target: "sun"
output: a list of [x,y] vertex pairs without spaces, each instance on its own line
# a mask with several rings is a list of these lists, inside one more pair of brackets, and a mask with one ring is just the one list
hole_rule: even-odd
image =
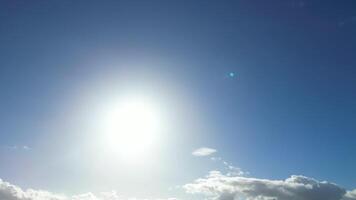
[[141,159],[146,154],[150,153],[159,140],[161,125],[161,119],[157,108],[150,102],[143,98],[139,98],[124,98],[115,103],[109,110],[105,118],[105,129],[104,133],[106,142],[106,147],[117,156],[126,160],[135,161],[133,160]]

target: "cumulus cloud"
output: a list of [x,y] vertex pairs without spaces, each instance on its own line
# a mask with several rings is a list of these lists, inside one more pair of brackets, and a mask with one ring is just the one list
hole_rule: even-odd
[[0,178],[0,199],[3,200],[63,200],[67,199],[64,196],[60,195],[53,194],[49,192],[45,191],[29,189],[25,191],[23,190],[19,187],[3,181]]
[[[336,184],[324,181],[319,181],[315,179],[298,175],[294,175],[284,180],[276,180],[253,178],[249,177],[224,175],[219,171],[211,171],[206,177],[198,179],[191,183],[184,185],[183,188],[188,193],[205,195],[208,199],[217,200],[235,200],[239,199],[252,200],[356,200],[356,189],[348,191]],[[71,196],[67,196],[59,194],[55,194],[47,191],[30,189],[24,190],[17,186],[0,179],[0,200],[123,200],[128,198],[119,197],[115,191],[96,194],[88,193]],[[177,200],[174,198],[168,199],[154,199],[157,200]],[[129,198],[129,200],[141,200],[136,198]]]
[[[0,179],[0,200],[150,200],[148,199],[128,198],[124,198],[120,197],[115,191],[109,192],[103,192],[98,194],[88,193],[70,196],[61,195],[52,193],[47,191],[39,190],[27,189],[29,190],[24,190],[17,186],[10,183],[4,181]],[[177,200],[174,198],[169,198],[167,199],[151,199],[154,200]]]
[[322,181],[307,177],[294,175],[284,180],[274,180],[253,178],[237,176],[227,176],[218,171],[211,171],[206,177],[198,179],[191,183],[184,185],[183,187],[188,193],[197,194],[202,194],[211,199],[222,200],[233,200],[237,199],[258,200],[356,200],[356,190],[351,191],[347,191],[341,187],[333,183]]
[[193,151],[192,154],[192,155],[197,156],[208,156],[213,154],[217,152],[217,150],[212,148],[202,147],[200,148],[199,148]]
[[356,189],[355,189],[351,191],[347,191],[347,193],[345,195],[344,199],[347,200],[355,200],[356,198]]

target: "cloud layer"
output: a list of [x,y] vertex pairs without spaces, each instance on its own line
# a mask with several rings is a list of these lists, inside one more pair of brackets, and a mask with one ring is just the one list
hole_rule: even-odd
[[204,147],[200,148],[199,148],[193,151],[192,154],[192,155],[197,156],[208,156],[213,154],[217,152],[217,150],[215,149]]
[[[4,181],[0,179],[0,200],[151,200],[149,199],[126,198],[119,197],[115,191],[109,192],[103,192],[96,195],[92,193],[87,193],[73,196],[69,197],[64,195],[56,194],[47,191],[39,190],[27,189],[29,190],[23,190],[19,187],[10,183]],[[169,198],[167,199],[150,199],[153,200],[178,200],[174,198]]]
[[298,176],[294,175],[284,180],[274,180],[253,178],[237,176],[234,177],[222,174],[218,171],[212,171],[204,178],[197,179],[192,183],[184,185],[184,189],[189,193],[196,194],[203,194],[211,199],[222,200],[246,199],[249,200],[323,200],[356,200],[356,190],[348,191],[337,185],[329,182],[315,180],[315,179],[303,176]]
[[[186,192],[192,194],[201,194],[213,200],[235,200],[239,199],[254,200],[356,200],[356,189],[348,191],[336,184],[307,177],[294,175],[284,180],[272,180],[238,176],[224,175],[219,171],[211,171],[206,177],[198,179],[193,182],[183,186]],[[23,190],[19,187],[10,183],[0,180],[0,200],[124,200],[114,192],[101,193],[97,195],[90,193],[75,195],[70,197],[41,190],[32,190],[34,189]],[[173,200],[171,199],[159,199],[162,200]],[[135,197],[130,199],[138,200]]]
[[24,191],[19,187],[3,181],[0,178],[0,200],[66,200],[66,197],[65,197],[61,195],[56,195],[46,191],[37,190],[29,189],[25,191]]

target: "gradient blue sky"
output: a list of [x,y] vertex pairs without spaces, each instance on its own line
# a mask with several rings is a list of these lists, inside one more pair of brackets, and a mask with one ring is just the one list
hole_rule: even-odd
[[[250,172],[251,176],[269,179],[283,179],[293,174],[298,174],[334,182],[348,189],[356,188],[356,67],[356,2],[352,0],[335,1],[321,0],[302,1],[292,0],[252,1],[244,0],[232,1],[42,1],[0,1],[0,178],[25,188],[32,187],[67,193],[115,189],[126,195],[170,196],[166,188],[184,184],[220,166],[206,158],[197,158],[191,155],[192,150],[204,146],[217,149],[218,156],[238,167]],[[140,165],[136,170],[121,169],[119,164],[106,168],[111,162],[98,159],[93,156],[97,150],[87,145],[96,137],[86,120],[88,116],[95,115],[92,109],[110,94],[119,94],[124,91],[138,93],[145,96],[152,96],[171,117],[171,129],[165,134],[165,143],[161,148],[160,162],[152,162],[151,171]],[[153,180],[160,180],[155,184],[149,184]],[[234,77],[229,76],[230,72],[236,73]]]

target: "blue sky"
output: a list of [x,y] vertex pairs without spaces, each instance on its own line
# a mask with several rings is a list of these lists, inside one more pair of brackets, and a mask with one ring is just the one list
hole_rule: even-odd
[[[0,1],[0,179],[23,188],[33,188],[71,195],[87,192],[117,191],[120,195],[152,198],[161,197],[193,198],[181,189],[171,189],[186,184],[215,170],[228,173],[223,161],[250,174],[245,176],[269,180],[283,180],[293,175],[302,175],[336,183],[347,190],[356,189],[356,133],[356,90],[356,60],[354,55],[356,50],[356,4],[353,0],[333,1],[299,1],[295,0],[253,1],[74,1],[19,1]],[[159,139],[147,156],[133,158],[143,163],[126,163],[113,154],[104,154],[106,143],[100,144],[103,134],[99,124],[104,120],[101,113],[122,95],[152,101],[164,122]],[[215,154],[204,156],[193,156],[192,152],[201,147],[216,149]],[[222,160],[212,161],[212,156]],[[137,141],[146,140],[138,137]]]

